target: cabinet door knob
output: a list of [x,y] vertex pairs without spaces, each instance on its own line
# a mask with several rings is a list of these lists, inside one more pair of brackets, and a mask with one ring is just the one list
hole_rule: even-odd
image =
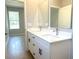
[[35,55],[35,53],[32,54]]
[[6,36],[8,33],[5,33]]
[[42,55],[42,49],[39,48],[39,54]]

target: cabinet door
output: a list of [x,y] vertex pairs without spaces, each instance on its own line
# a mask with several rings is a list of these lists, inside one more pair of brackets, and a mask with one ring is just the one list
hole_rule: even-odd
[[40,59],[50,59],[49,54],[50,48],[49,50],[50,44],[48,42],[36,36],[36,40],[35,40],[37,44],[35,45],[37,45],[36,49],[37,51],[36,50],[37,58]]
[[[37,46],[38,44],[38,54],[37,52],[38,56],[38,59],[50,59],[49,53],[49,49],[50,50],[48,45],[46,44],[48,43],[44,44],[46,43],[40,40],[44,40],[39,38],[38,38],[40,42],[38,42]],[[48,47],[47,48],[47,46],[48,46]]]
[[34,57],[36,59],[38,59],[38,53],[37,55],[38,50],[37,43],[35,40],[36,40],[36,36],[30,33],[29,33],[28,37],[31,39],[28,39],[28,43],[29,49],[31,53]]
[[38,51],[38,55],[39,59],[50,59],[49,54],[49,49],[44,47],[45,46],[40,45]]

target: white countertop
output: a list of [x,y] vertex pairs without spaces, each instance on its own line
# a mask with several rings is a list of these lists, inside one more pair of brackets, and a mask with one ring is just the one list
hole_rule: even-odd
[[32,30],[28,30],[29,32],[45,40],[50,43],[56,42],[64,40],[72,39],[72,34],[71,33],[59,31],[59,35],[56,35],[56,32],[54,32],[47,30],[38,31]]

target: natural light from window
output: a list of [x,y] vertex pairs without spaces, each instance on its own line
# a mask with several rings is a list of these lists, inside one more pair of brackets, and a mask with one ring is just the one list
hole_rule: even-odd
[[19,11],[9,11],[9,19],[10,29],[19,29],[20,28],[19,23]]

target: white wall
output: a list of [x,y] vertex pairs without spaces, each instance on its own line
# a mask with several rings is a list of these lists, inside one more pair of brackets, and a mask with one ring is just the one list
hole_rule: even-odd
[[58,26],[61,28],[71,28],[71,8],[72,10],[71,5],[68,5],[59,9],[59,13]]
[[24,7],[24,3],[22,2],[21,2],[14,0],[6,0],[6,2],[5,2],[7,6],[10,6],[13,7],[11,6],[16,7]]

